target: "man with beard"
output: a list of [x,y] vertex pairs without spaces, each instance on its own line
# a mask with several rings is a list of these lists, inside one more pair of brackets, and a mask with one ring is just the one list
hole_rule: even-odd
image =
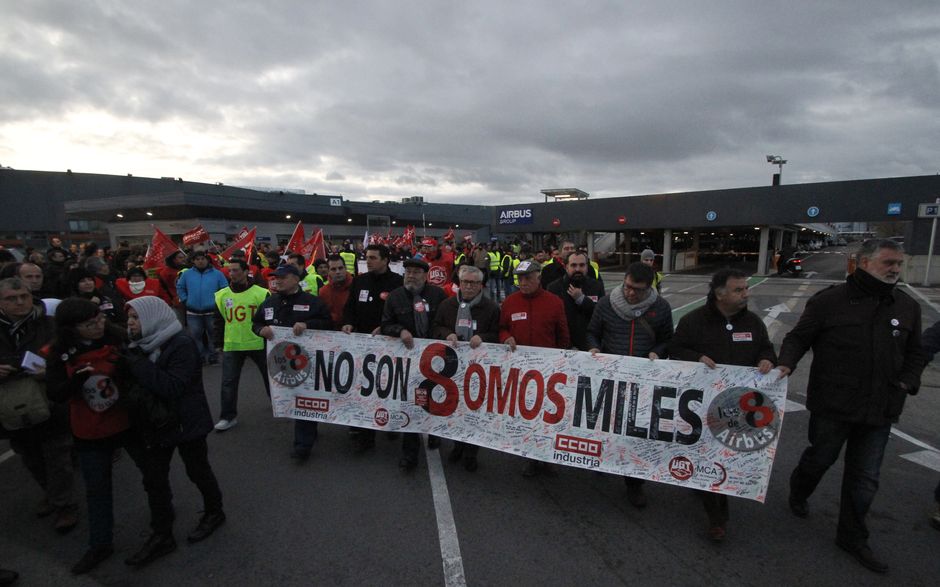
[[[762,374],[769,373],[777,360],[764,323],[758,315],[747,310],[748,290],[747,275],[736,269],[724,269],[717,272],[712,278],[706,304],[684,316],[679,322],[669,348],[669,355],[672,359],[701,362],[712,369],[721,364],[757,367]],[[708,491],[698,491],[709,519],[708,537],[716,542],[724,540],[729,513],[727,495]]]
[[[499,308],[494,300],[483,295],[483,272],[472,266],[464,265],[458,270],[459,290],[456,296],[447,298],[439,307],[432,326],[432,338],[446,340],[455,343],[459,341],[469,342],[471,348],[476,348],[484,342],[496,343],[499,338]],[[456,442],[448,458],[448,462],[455,463],[463,459],[465,469],[472,472],[478,468],[477,455],[479,447],[470,443]]]
[[[413,338],[430,338],[431,326],[439,306],[448,297],[441,288],[428,283],[428,265],[425,261],[417,259],[408,259],[403,262],[405,273],[402,286],[390,292],[383,311],[381,333],[390,336],[397,336],[408,349],[413,348]],[[415,433],[404,433],[402,445],[402,456],[399,463],[401,469],[407,471],[413,470],[417,466],[419,446],[419,435]],[[437,436],[428,436],[428,448],[438,448],[440,440]]]
[[810,412],[809,443],[790,479],[789,505],[794,515],[805,519],[809,513],[807,501],[830,466],[838,459],[842,446],[846,446],[836,544],[869,570],[880,573],[888,572],[888,565],[876,557],[868,544],[869,533],[865,520],[879,484],[880,469],[892,424],[898,421],[907,395],[917,394],[926,357],[921,346],[921,309],[917,302],[896,287],[904,259],[903,248],[892,240],[869,239],[858,252],[858,269],[844,283],[819,292],[808,301],[799,322],[786,336],[781,347],[779,365],[781,377],[789,375],[806,352],[812,348],[813,356],[807,389],[807,407]]
[[[622,286],[614,288],[609,295],[601,299],[595,309],[588,327],[587,342],[592,353],[600,352],[618,355],[648,358],[652,360],[666,357],[668,345],[673,335],[673,324],[670,304],[651,287],[654,276],[651,268],[638,261],[628,266]],[[646,508],[647,501],[643,488],[644,480],[631,477],[624,477],[627,490],[627,500],[636,508]]]
[[[389,270],[389,251],[385,245],[373,244],[365,249],[367,272],[356,276],[352,283],[344,310],[342,331],[348,333],[355,332],[369,334],[376,333],[380,330],[385,302],[391,292],[404,284],[401,276]],[[354,434],[354,450],[361,453],[375,446],[375,431],[371,429],[359,429],[351,428],[350,432]]]
[[605,294],[603,287],[598,281],[586,275],[589,269],[588,258],[585,253],[575,252],[569,252],[565,264],[566,274],[550,283],[546,289],[560,298],[564,303],[567,322],[572,344],[574,348],[585,352],[590,349],[587,340],[587,328],[593,314],[596,304]]
[[[274,282],[277,292],[265,300],[259,307],[252,320],[252,332],[268,341],[273,339],[274,333],[271,326],[292,327],[294,335],[298,336],[308,329],[332,330],[329,312],[323,301],[298,287],[301,277],[299,270],[292,265],[285,264],[277,268],[274,273]],[[294,441],[290,456],[298,462],[303,462],[309,457],[317,436],[317,422],[297,419],[294,422]]]

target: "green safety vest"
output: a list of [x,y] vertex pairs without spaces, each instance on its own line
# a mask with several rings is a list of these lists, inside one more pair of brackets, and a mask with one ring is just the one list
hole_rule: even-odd
[[460,265],[460,264],[463,260],[465,257],[465,253],[461,253],[455,258],[454,263],[455,267]]
[[500,256],[499,252],[487,252],[490,259],[490,271],[495,272],[499,271],[500,267]]
[[357,258],[355,254],[351,252],[347,251],[342,251],[340,255],[344,262],[347,270],[350,274],[355,275],[356,273],[356,262]]
[[318,295],[318,291],[325,283],[322,277],[315,272],[311,267],[311,271],[300,281],[299,285],[302,290],[307,291],[313,295]]
[[512,275],[513,263],[514,258],[510,254],[506,253],[503,257],[501,261],[502,270],[501,271],[503,277],[507,278]]
[[243,351],[262,350],[266,347],[264,339],[254,334],[252,330],[252,319],[258,308],[270,294],[267,290],[256,285],[252,285],[245,291],[238,293],[232,291],[230,286],[215,293],[216,304],[225,322],[223,351]]
[[600,280],[599,264],[595,261],[590,261],[590,266],[594,269],[595,273],[595,278]]
[[[521,260],[517,258],[516,258],[512,260],[512,271],[514,271],[519,264],[520,264]],[[514,274],[512,276],[514,285],[517,286],[519,285],[518,275]]]

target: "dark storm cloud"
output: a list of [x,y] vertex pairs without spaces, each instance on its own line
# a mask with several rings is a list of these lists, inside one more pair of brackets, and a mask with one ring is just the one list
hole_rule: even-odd
[[401,195],[535,199],[543,187],[576,186],[599,195],[766,184],[771,171],[763,156],[773,152],[791,159],[784,174],[791,182],[934,172],[937,162],[940,19],[930,2],[659,3],[549,2],[260,3],[230,1],[193,3],[22,2],[9,7],[0,30],[0,108],[5,121],[53,120],[70,109],[103,109],[118,117],[147,121],[178,120],[195,133],[220,129],[241,139],[238,148],[199,154],[197,162],[253,184],[293,182],[313,192],[322,180],[352,196]]

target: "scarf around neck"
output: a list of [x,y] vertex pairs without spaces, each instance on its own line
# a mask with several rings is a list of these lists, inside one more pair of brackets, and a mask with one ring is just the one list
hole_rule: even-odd
[[627,301],[624,293],[623,286],[620,286],[611,291],[609,298],[612,308],[617,315],[624,320],[631,321],[643,315],[655,302],[659,296],[655,288],[650,287],[649,294],[647,298],[635,304],[631,304]]
[[131,342],[129,346],[133,348],[139,348],[148,354],[150,361],[155,362],[159,358],[161,346],[176,334],[182,331],[182,326],[171,308],[160,298],[153,296],[144,296],[128,301],[127,305],[131,307],[137,312],[141,327],[141,338]]
[[458,292],[458,306],[457,319],[455,327],[455,332],[459,341],[469,341],[472,337],[474,332],[471,309],[481,302],[483,295],[482,290],[476,297],[469,301],[464,300],[461,292]]

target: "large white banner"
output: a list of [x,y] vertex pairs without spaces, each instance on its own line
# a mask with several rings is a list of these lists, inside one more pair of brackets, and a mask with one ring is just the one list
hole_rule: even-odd
[[521,346],[511,353],[505,345],[485,344],[474,350],[468,344],[416,339],[411,351],[397,338],[311,330],[296,338],[289,328],[275,328],[275,339],[267,344],[274,416],[392,431],[423,432],[548,462],[630,476],[764,501],[784,414],[786,379],[777,381],[777,370],[763,376],[754,368],[722,366],[712,370],[699,363],[645,359]]

